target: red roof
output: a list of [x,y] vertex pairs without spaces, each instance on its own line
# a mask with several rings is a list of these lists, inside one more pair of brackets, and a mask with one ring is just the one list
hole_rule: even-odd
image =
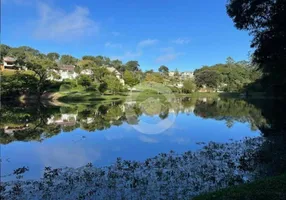
[[5,57],[2,59],[6,62],[14,62],[18,59],[11,57]]
[[75,67],[74,65],[62,65],[60,66],[59,67],[60,71],[61,70],[74,71]]

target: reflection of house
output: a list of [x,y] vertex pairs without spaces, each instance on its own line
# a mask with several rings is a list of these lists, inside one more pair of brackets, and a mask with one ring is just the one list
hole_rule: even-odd
[[61,81],[67,79],[75,79],[78,75],[79,74],[75,72],[75,66],[73,65],[60,65],[58,69],[56,70],[52,70],[56,73],[61,77],[58,79],[54,78],[53,75],[49,78],[52,80],[54,80]]
[[48,125],[50,124],[54,124],[66,126],[72,126],[76,124],[77,116],[77,114],[62,114],[61,117],[57,118],[55,116],[51,116],[53,117],[47,119],[47,123]]
[[7,126],[4,128],[4,133],[8,134],[9,135],[13,135],[15,131],[19,131],[24,130],[28,128],[28,124],[24,126],[15,127],[11,127]]
[[89,69],[85,69],[80,72],[80,73],[84,75],[92,75],[93,73],[93,71]]
[[117,78],[118,80],[119,78],[120,83],[124,85],[125,84],[124,80],[123,80],[120,72],[113,67],[108,67],[106,68],[110,73],[114,73]]

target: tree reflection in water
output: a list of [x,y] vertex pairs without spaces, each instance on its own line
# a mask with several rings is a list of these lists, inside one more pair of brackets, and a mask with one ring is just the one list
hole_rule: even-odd
[[[83,197],[102,197],[102,195],[111,194],[110,198],[116,198],[123,194],[129,199],[139,195],[149,198],[159,196],[180,198],[185,195],[192,196],[204,192],[242,183],[264,177],[285,173],[286,166],[285,119],[285,104],[276,101],[251,99],[247,101],[239,99],[199,99],[183,98],[174,100],[174,104],[156,104],[156,102],[105,102],[94,104],[72,104],[61,107],[46,107],[40,104],[33,106],[3,106],[0,113],[1,121],[0,139],[1,144],[7,144],[16,141],[41,141],[54,136],[63,132],[69,132],[77,128],[93,132],[110,128],[112,126],[119,126],[124,123],[135,124],[140,123],[140,116],[145,115],[158,116],[162,119],[166,118],[172,113],[193,113],[197,116],[224,121],[229,128],[236,122],[249,123],[252,130],[260,129],[262,137],[225,144],[210,143],[198,152],[187,152],[181,155],[176,155],[172,152],[168,154],[161,154],[144,162],[126,161],[118,160],[114,165],[107,168],[97,168],[89,166],[76,169],[63,169],[47,170],[47,176],[40,182],[35,182],[25,189],[35,192],[36,198],[42,198],[46,195],[65,195],[69,194],[72,199],[75,192],[82,191]],[[18,188],[27,183],[19,181],[18,186],[14,185],[9,197],[15,197],[13,192],[22,191]],[[127,120],[126,115],[127,109],[132,109],[134,114],[131,119]],[[92,187],[80,188],[78,184],[92,185]],[[151,108],[147,103],[153,104]],[[5,183],[7,186],[12,183]],[[49,194],[43,191],[50,191]],[[23,195],[28,195],[24,191]],[[66,182],[57,182],[61,180]]]

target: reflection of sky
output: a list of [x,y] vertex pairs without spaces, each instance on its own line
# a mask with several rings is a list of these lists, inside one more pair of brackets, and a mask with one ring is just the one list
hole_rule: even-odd
[[[175,123],[171,127],[160,134],[143,134],[139,132],[126,123],[123,124],[119,127],[114,126],[109,129],[103,131],[89,132],[77,129],[69,133],[62,133],[52,138],[39,142],[14,142],[10,144],[1,146],[2,162],[2,166],[1,171],[3,175],[10,173],[15,169],[19,167],[28,166],[31,172],[27,174],[26,178],[32,178],[39,177],[44,166],[59,167],[79,167],[91,162],[97,166],[102,166],[111,164],[119,157],[130,160],[143,160],[150,157],[153,157],[159,153],[173,151],[180,153],[190,150],[195,150],[202,147],[196,142],[227,142],[231,139],[235,140],[239,140],[245,137],[252,137],[260,135],[258,131],[251,131],[248,123],[235,123],[231,129],[227,127],[225,121],[218,121],[211,119],[204,119],[191,114],[186,114],[182,113],[177,116]],[[150,121],[152,117],[145,116],[141,116],[139,121]]]

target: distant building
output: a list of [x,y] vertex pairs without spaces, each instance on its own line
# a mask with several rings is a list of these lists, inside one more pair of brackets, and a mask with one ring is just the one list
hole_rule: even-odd
[[3,57],[3,61],[2,70],[7,69],[21,70],[23,68],[19,66],[16,64],[17,59],[12,57],[6,56],[8,57]]
[[181,78],[184,79],[190,79],[194,77],[194,73],[192,72],[182,72],[180,75]]
[[[182,72],[180,73],[179,71],[179,78],[183,80],[187,79],[192,78],[194,77],[194,73],[189,71],[185,71],[187,72]],[[174,77],[176,73],[175,71],[170,71],[169,73],[169,77]]]
[[61,77],[58,79],[52,76],[51,75],[50,80],[62,81],[66,79],[75,79],[78,75],[79,74],[75,72],[75,66],[73,65],[60,65],[58,69],[56,70],[52,70],[56,73]]
[[167,74],[171,77],[174,77],[175,75],[175,71],[169,71],[169,74]]

